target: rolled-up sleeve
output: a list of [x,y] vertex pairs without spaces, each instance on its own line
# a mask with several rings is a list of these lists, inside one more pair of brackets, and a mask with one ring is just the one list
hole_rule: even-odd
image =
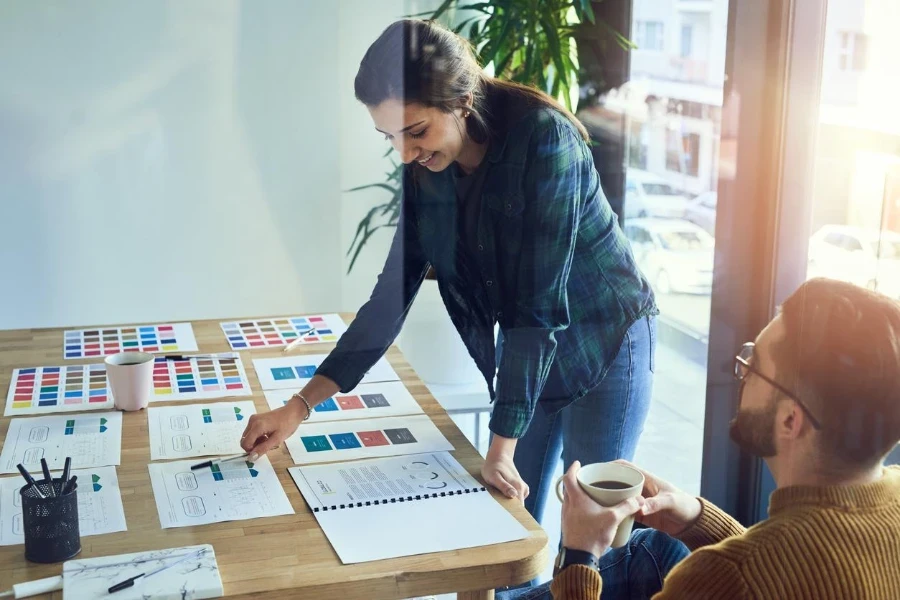
[[497,375],[497,396],[490,427],[495,434],[512,438],[522,437],[527,430],[546,381],[557,350],[556,333],[569,327],[570,317],[567,296],[567,285],[571,269],[582,207],[585,161],[591,158],[575,128],[554,119],[545,119],[538,124],[530,139],[524,196],[521,251],[518,268],[514,315],[511,324],[502,330],[501,354]]
[[360,308],[355,319],[339,340],[335,348],[317,369],[316,374],[327,377],[339,385],[342,392],[346,393],[356,387],[365,374],[385,353],[399,333],[414,299],[430,266],[424,255],[413,218],[406,202],[410,188],[409,176],[404,175],[404,201],[396,231],[383,269],[368,301]]

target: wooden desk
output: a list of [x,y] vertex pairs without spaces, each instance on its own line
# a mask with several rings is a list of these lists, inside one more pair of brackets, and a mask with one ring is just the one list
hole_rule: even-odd
[[[521,583],[539,576],[549,560],[547,535],[519,503],[494,495],[531,533],[528,539],[507,544],[353,565],[342,565],[286,470],[293,464],[285,447],[268,454],[296,513],[292,515],[162,530],[147,469],[150,457],[146,411],[123,414],[122,463],[117,469],[128,531],[82,538],[82,558],[208,543],[214,546],[227,597],[344,599],[397,599],[429,594],[460,592],[459,599],[493,598],[493,588]],[[0,331],[0,387],[5,397],[13,368],[98,361],[67,361],[62,358],[62,329]],[[455,448],[454,457],[480,480],[481,457],[430,394],[394,346],[386,356],[414,397]],[[24,560],[24,545],[0,547],[0,592],[10,588],[11,584],[61,574],[61,565],[38,565]],[[224,352],[230,349],[217,321],[195,321],[194,330],[201,352]],[[251,363],[251,352],[242,353],[258,413],[269,410]],[[332,345],[320,344],[297,349],[294,353],[327,354]],[[252,357],[272,357],[282,355],[280,349],[253,350]],[[10,417],[0,419],[0,438],[5,439]],[[365,532],[360,532],[361,543],[365,543]]]

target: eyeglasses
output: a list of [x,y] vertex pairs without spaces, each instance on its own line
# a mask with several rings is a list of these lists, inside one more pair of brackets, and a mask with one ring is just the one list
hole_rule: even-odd
[[821,426],[819,422],[812,414],[808,408],[796,395],[779,384],[769,377],[763,374],[751,364],[755,349],[755,344],[751,342],[744,344],[739,354],[735,357],[734,372],[734,376],[737,381],[743,382],[751,372],[778,390],[796,403],[804,412],[815,429],[820,430]]

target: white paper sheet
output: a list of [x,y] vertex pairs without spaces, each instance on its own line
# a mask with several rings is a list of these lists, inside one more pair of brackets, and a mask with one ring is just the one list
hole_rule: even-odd
[[[254,359],[253,363],[261,386],[263,390],[286,389],[299,390],[312,378],[317,367],[323,362],[327,355],[289,355],[284,357],[261,359]],[[382,358],[364,376],[360,383],[373,383],[391,381],[400,381],[399,377],[386,359]]]
[[234,321],[219,323],[233,350],[245,350],[286,345],[300,339],[300,345],[336,342],[348,327],[338,314],[321,314],[258,320]]
[[262,457],[255,463],[233,461],[194,471],[189,468],[198,461],[192,460],[148,464],[151,482],[162,528],[183,527],[220,522],[290,514],[294,511],[267,457]]
[[72,468],[87,468],[120,464],[122,424],[122,414],[118,412],[65,415],[56,415],[11,419],[0,457],[0,473],[18,473],[16,466],[20,462],[33,473],[40,468],[40,458],[46,458],[50,469],[62,469],[67,456],[72,456]]
[[86,365],[50,366],[14,369],[11,379],[4,415],[10,416],[81,411],[113,408],[113,400],[108,390],[108,385],[104,363]]
[[528,538],[528,531],[509,513],[448,453],[440,453],[346,463],[289,468],[291,475],[343,563],[348,564],[503,543]]
[[77,359],[108,356],[122,351],[165,352],[192,352],[198,349],[191,323],[168,324],[142,325],[122,327],[99,327],[91,329],[70,330],[64,331],[64,358],[69,359]]
[[158,407],[149,407],[148,415],[151,460],[241,454],[240,439],[250,416],[256,413],[253,401],[241,401]]
[[158,357],[154,365],[152,402],[179,400],[196,400],[251,395],[252,391],[239,355],[235,353],[221,353],[209,358],[198,358],[189,356],[184,360],[167,360],[163,357]]
[[[145,600],[150,597],[156,600],[195,600],[221,597],[224,591],[213,547],[209,544],[145,552],[66,561],[63,566],[63,595],[66,600],[92,600],[103,597],[109,597],[118,600]],[[170,564],[171,566],[155,575],[139,580],[135,586],[116,592],[112,596],[107,593],[108,588],[131,577],[144,573],[149,573]]]
[[[315,407],[307,423],[312,423],[398,416],[424,413],[422,409],[402,382],[381,382],[383,383],[361,384],[348,394],[339,393]],[[274,410],[285,405],[295,391],[291,389],[283,390],[268,390],[264,392],[269,407]]]
[[[89,469],[73,469],[69,475],[77,476],[77,498],[79,521],[79,532],[82,537],[123,531],[127,529],[115,467],[108,466]],[[20,476],[0,478],[0,545],[24,544],[21,497],[19,490],[26,484]],[[50,473],[55,477],[61,476],[61,470]],[[36,480],[41,481],[44,476],[39,476]]]
[[353,460],[365,458],[404,455],[449,450],[454,448],[425,414],[411,416],[320,423],[316,424],[303,423],[286,442],[293,461],[298,464]]

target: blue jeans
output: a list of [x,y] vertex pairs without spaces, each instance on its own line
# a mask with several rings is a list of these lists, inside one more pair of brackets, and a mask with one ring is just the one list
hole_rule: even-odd
[[[609,550],[600,560],[600,571],[602,582],[602,600],[614,599],[642,600],[650,598],[661,590],[666,575],[682,560],[690,554],[689,550],[682,542],[654,529],[640,529],[633,532],[628,544],[622,548]],[[498,593],[498,600],[551,600],[550,583],[538,587],[514,590]]]
[[638,319],[628,330],[616,357],[602,382],[585,396],[552,415],[545,414],[542,408],[538,406],[526,435],[517,443],[514,463],[531,492],[524,506],[537,521],[541,522],[549,494],[553,492],[553,476],[561,455],[566,469],[577,459],[583,464],[610,461],[621,458],[632,460],[649,408],[651,399],[656,341],[656,321],[653,316]]

